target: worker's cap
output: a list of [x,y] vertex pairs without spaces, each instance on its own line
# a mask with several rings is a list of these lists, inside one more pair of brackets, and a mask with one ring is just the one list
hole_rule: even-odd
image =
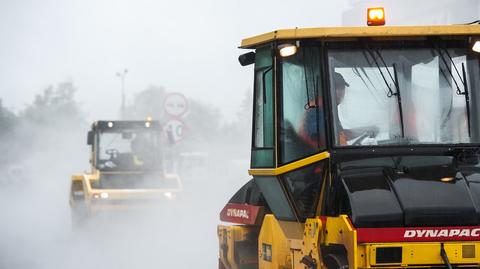
[[334,84],[335,82],[335,87],[347,86],[348,87],[350,86],[345,80],[341,74],[336,72],[333,73]]

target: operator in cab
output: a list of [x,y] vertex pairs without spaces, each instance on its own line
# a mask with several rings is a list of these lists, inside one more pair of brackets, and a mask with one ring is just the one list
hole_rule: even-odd
[[153,159],[155,158],[152,146],[148,139],[144,133],[137,133],[135,137],[131,142],[131,151],[133,159],[133,163],[135,167],[147,166],[151,166],[153,163]]
[[[336,133],[335,131],[336,138],[340,145],[347,145],[350,140],[357,138],[361,141],[365,135],[371,138],[375,137],[378,133],[379,129],[378,127],[374,125],[349,129],[343,127],[342,122],[338,115],[338,106],[343,102],[345,95],[346,89],[351,86],[345,81],[343,76],[337,72],[333,72],[333,79],[335,90],[336,105],[337,113],[333,113],[334,115],[334,121],[336,122],[337,128]],[[355,144],[355,142],[352,143]]]
[[[359,127],[350,129],[343,127],[342,122],[338,116],[338,108],[344,100],[346,88],[351,86],[345,80],[343,76],[337,72],[333,72],[333,79],[335,91],[335,97],[337,113],[333,113],[337,128],[335,133],[337,141],[341,145],[347,145],[349,141],[358,137],[368,136],[368,137],[372,138],[376,136],[379,130],[377,126],[372,125],[372,126]],[[305,144],[315,146],[317,142],[316,140],[318,136],[315,122],[316,116],[315,117],[316,109],[311,109],[317,106],[321,109],[317,110],[322,114],[318,117],[320,122],[318,124],[321,128],[324,124],[323,106],[323,101],[321,97],[319,97],[315,105],[313,101],[309,106],[304,115],[303,122],[299,135]],[[320,144],[324,144],[325,137],[321,136]]]

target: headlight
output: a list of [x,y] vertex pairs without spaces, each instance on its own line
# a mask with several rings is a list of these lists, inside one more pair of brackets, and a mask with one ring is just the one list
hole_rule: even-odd
[[174,194],[170,192],[165,192],[164,195],[167,199],[173,199],[174,198]]
[[103,192],[99,194],[97,193],[93,195],[93,198],[97,199],[101,198],[103,199],[107,199],[109,198],[109,194],[105,192]]
[[472,50],[475,52],[480,53],[480,41],[478,40],[476,41],[475,42],[473,46],[472,45]]
[[278,47],[279,50],[279,54],[283,57],[287,57],[293,55],[297,52],[297,46],[292,44],[283,44]]

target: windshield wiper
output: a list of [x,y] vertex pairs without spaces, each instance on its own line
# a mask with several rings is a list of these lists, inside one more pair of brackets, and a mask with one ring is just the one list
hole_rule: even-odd
[[[452,70],[449,66],[444,54],[442,52],[436,45],[435,48],[447,71],[454,83],[456,87],[457,91],[456,90],[457,95],[461,95],[463,94],[462,91],[461,91],[457,81],[454,76]],[[453,66],[459,78],[461,77],[457,68],[453,61],[453,60],[446,49],[444,49],[445,53],[447,56],[450,62]],[[465,81],[462,81],[461,79],[462,84],[465,85]],[[443,70],[441,68],[442,72],[443,74]]]
[[[404,124],[402,105],[400,90],[398,82],[398,77],[395,64],[392,64],[393,70],[393,76],[392,76],[384,59],[378,49],[374,48],[374,53],[367,45],[366,47],[376,66],[388,89],[387,97],[397,96],[397,102],[399,111],[400,119],[401,137],[403,138],[405,137]],[[377,54],[388,74],[390,78],[393,82],[395,87],[395,91],[394,93],[384,74],[376,58],[375,53]]]
[[[353,67],[352,68],[352,72],[359,78],[360,78],[363,83],[368,91],[370,92],[370,94],[375,100],[378,104],[379,106],[383,106],[381,102],[376,95],[374,91],[372,90],[378,91],[377,90],[377,89],[365,70],[365,68],[363,67],[359,67],[355,66]],[[373,90],[370,87],[365,78],[367,79],[370,84],[373,88]],[[361,70],[361,74],[360,72]]]
[[312,105],[310,101],[310,97],[308,81],[307,70],[307,66],[305,54],[305,48],[303,51],[303,68],[305,81],[306,97],[307,101],[304,107],[305,110],[316,107],[314,106],[316,105]]
[[[303,68],[305,80],[306,100],[307,101],[304,107],[305,110],[309,110],[309,109],[318,107],[319,106],[318,101],[318,92],[319,82],[320,78],[319,75],[315,75],[316,71],[315,73],[314,66],[317,64],[314,62],[310,62],[310,65],[307,61],[307,59],[315,59],[312,55],[308,55],[311,57],[306,57],[306,49],[303,49],[302,58],[303,64]],[[312,94],[311,93],[309,89],[309,77],[308,73],[310,72],[311,74],[311,79],[312,81],[314,102],[310,99]]]
[[397,96],[397,101],[399,112],[400,119],[401,135],[402,138],[405,138],[404,128],[404,124],[403,113],[401,96],[398,83],[398,77],[396,67],[396,65],[392,63],[394,75],[394,80],[395,86],[397,91],[395,95]]
[[[373,60],[373,61],[379,72],[388,89],[387,97],[391,97],[397,93],[393,93],[393,90],[392,90],[390,85],[386,79],[386,78],[378,62],[374,53],[367,45],[367,50],[370,56]],[[393,82],[393,79],[389,71],[388,72],[388,68],[383,60],[383,59],[380,53],[376,50],[376,52],[382,60],[383,63],[389,75]]]
[[[465,65],[466,64],[462,63],[462,74],[461,76],[452,58],[448,52],[448,50],[444,47],[444,55],[438,46],[434,46],[438,54],[445,66],[445,67],[454,83],[457,89],[456,92],[457,95],[464,95],[465,97],[467,121],[468,136],[471,137],[471,132],[470,113],[469,102],[470,104],[468,85],[466,75]],[[457,81],[454,76],[452,70],[448,65],[445,55],[448,57],[449,61],[455,70],[463,86],[463,92],[461,91]]]
[[469,103],[470,103],[469,96],[469,92],[467,80],[466,75],[465,65],[466,64],[462,63],[462,72],[464,84],[464,92],[462,93],[461,94],[465,96],[466,108],[467,118],[467,122],[468,134],[470,138],[471,136],[470,112]]

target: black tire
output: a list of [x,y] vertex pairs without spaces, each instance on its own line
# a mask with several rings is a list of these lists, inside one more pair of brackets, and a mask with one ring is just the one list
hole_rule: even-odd
[[324,257],[324,263],[328,269],[348,269],[348,260],[345,255],[339,254],[329,254]]

